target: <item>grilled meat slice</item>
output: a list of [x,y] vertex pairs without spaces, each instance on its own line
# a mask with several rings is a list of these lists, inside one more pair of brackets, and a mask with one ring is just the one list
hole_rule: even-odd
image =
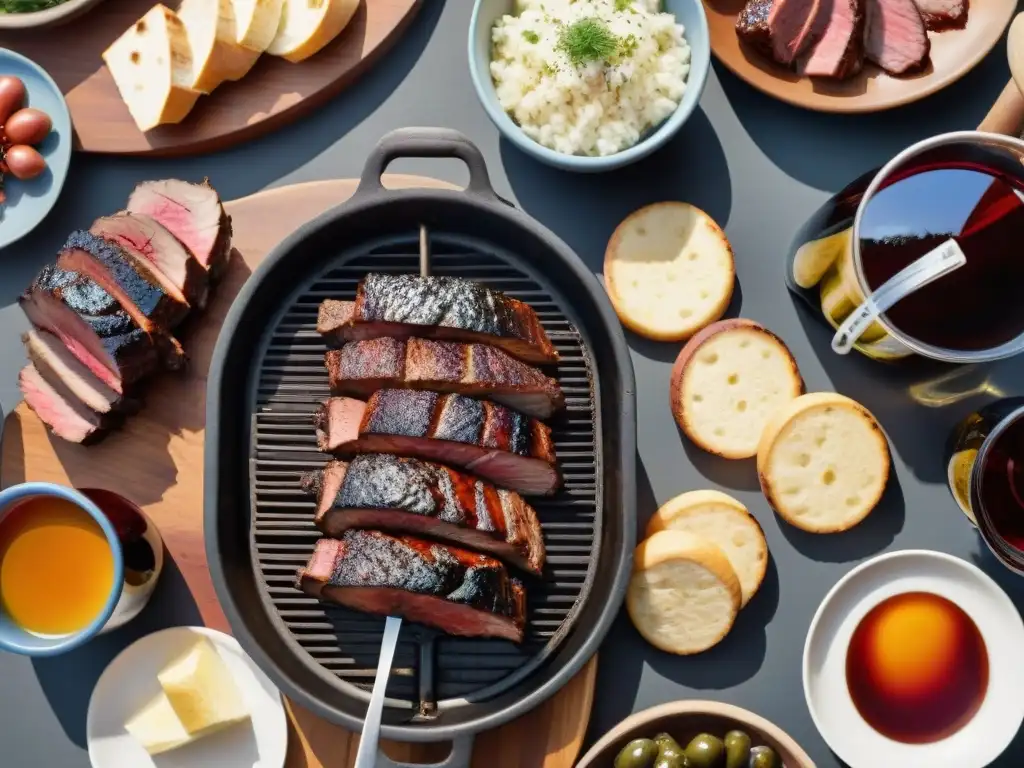
[[130,412],[138,409],[137,403],[110,388],[72,354],[59,338],[46,331],[32,329],[21,336],[31,362],[42,377],[55,388],[58,381],[87,407],[96,413],[104,414],[120,411]]
[[123,394],[126,387],[154,370],[158,361],[157,351],[150,336],[136,326],[130,317],[116,300],[88,277],[48,265],[39,274],[19,303],[33,325],[56,335],[76,358],[114,391]]
[[937,31],[953,29],[961,29],[965,27],[968,19],[968,0],[914,0],[927,29]]
[[917,71],[926,63],[930,49],[930,42],[920,13],[913,0],[865,0],[866,8],[865,57],[893,75],[907,74]]
[[437,628],[451,635],[503,638],[518,643],[524,638],[526,604],[524,588],[518,580],[510,577],[504,566],[493,558],[449,545],[406,536],[397,537],[376,531],[349,530],[339,539],[323,539],[318,541],[308,565],[298,573],[297,586],[310,595],[359,610],[382,615],[392,615]]
[[735,27],[738,37],[762,55],[770,59],[774,59],[771,31],[768,20],[773,4],[773,0],[749,0],[737,16]]
[[211,278],[216,279],[226,266],[230,258],[232,230],[230,217],[226,213],[217,193],[206,179],[200,185],[174,179],[158,181],[147,181],[138,185],[129,198],[127,208],[130,213],[148,215],[164,227],[187,248],[198,262],[208,270]]
[[792,66],[800,55],[811,49],[824,33],[829,20],[829,11],[832,0],[774,0],[768,15],[768,23],[772,45],[772,53],[774,60],[784,65]]
[[177,300],[194,309],[202,309],[206,304],[209,280],[208,272],[167,229],[148,215],[123,212],[114,215],[97,219],[89,230],[94,234],[118,243],[131,255],[143,259],[151,265],[164,285],[164,289]]
[[814,47],[809,56],[800,63],[799,70],[803,75],[841,79],[853,76],[862,70],[864,58],[865,15],[864,0],[832,0],[830,10],[828,23],[821,38]]
[[57,437],[74,443],[87,444],[96,442],[105,436],[106,428],[100,416],[89,409],[72,397],[68,397],[53,387],[30,362],[19,373],[19,387],[26,403]]
[[500,486],[528,494],[552,494],[560,484],[549,428],[542,423],[499,405],[454,394],[442,395],[432,392],[386,389],[375,392],[367,402],[345,397],[330,398],[319,407],[314,417],[320,450],[348,458],[359,453],[385,453],[440,462],[455,467],[460,467]]
[[327,536],[337,537],[351,528],[369,528],[441,539],[493,555],[524,570],[539,574],[544,564],[545,552],[541,529],[535,511],[516,493],[501,489],[438,464],[384,454],[368,454],[355,457],[350,463],[331,461],[324,468],[303,478],[303,488],[318,496],[315,523]]
[[320,305],[317,329],[332,344],[384,337],[403,339],[414,336],[424,338],[472,343],[484,343],[498,347],[513,356],[530,363],[550,363],[558,360],[558,355],[530,305],[476,283],[458,278],[368,274],[360,284],[355,302],[326,300]]
[[564,405],[564,397],[558,383],[531,366],[487,345],[417,339],[400,340],[387,337],[345,344],[341,349],[327,351],[325,358],[332,393],[367,397],[380,388],[402,388],[456,393],[490,399],[535,417],[545,418]]

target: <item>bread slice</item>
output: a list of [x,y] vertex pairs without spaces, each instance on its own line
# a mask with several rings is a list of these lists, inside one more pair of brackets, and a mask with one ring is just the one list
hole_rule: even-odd
[[761,526],[742,503],[727,494],[714,490],[697,490],[681,494],[661,506],[649,521],[646,532],[648,537],[665,530],[678,530],[701,536],[719,547],[726,555],[739,580],[742,593],[741,603],[744,607],[758,590],[767,570],[768,546]]
[[811,393],[797,398],[774,414],[763,432],[757,455],[757,469],[762,490],[769,503],[782,518],[798,528],[815,533],[834,533],[847,530],[862,521],[880,501],[889,477],[890,457],[886,436],[871,413],[852,399],[835,393]]
[[177,12],[185,26],[192,54],[192,89],[208,94],[225,81],[236,81],[245,76],[259,57],[260,53],[237,44],[237,25],[231,0],[183,0]]
[[756,322],[745,319],[729,319],[712,324],[695,335],[681,350],[673,368],[670,384],[670,396],[673,415],[686,436],[704,450],[729,459],[751,458],[756,454],[762,431],[770,416],[781,406],[791,401],[803,392],[804,386],[796,361],[782,340]]
[[186,117],[201,94],[192,88],[192,57],[185,28],[178,16],[164,5],[158,4],[134,24],[103,52],[102,56],[132,117],[141,131],[148,131],[160,125],[178,123]]
[[236,43],[244,47],[261,53],[266,51],[276,36],[281,22],[283,10],[283,0],[231,0],[236,26]]
[[732,296],[735,274],[733,253],[725,234],[712,218],[698,208],[685,203],[667,202],[647,206],[631,214],[615,230],[606,249],[604,268],[605,285],[612,303],[623,325],[636,333],[655,340],[674,341],[686,339],[724,314]]
[[665,530],[655,534],[640,544],[634,552],[634,567],[627,591],[626,604],[631,620],[644,638],[658,649],[681,655],[695,654],[713,647],[728,634],[740,609],[742,592],[739,581],[725,553],[710,541],[694,534],[676,530]]
[[339,35],[349,23],[359,5],[359,0],[285,0],[281,20],[275,37],[267,49],[267,53],[297,63],[315,54]]

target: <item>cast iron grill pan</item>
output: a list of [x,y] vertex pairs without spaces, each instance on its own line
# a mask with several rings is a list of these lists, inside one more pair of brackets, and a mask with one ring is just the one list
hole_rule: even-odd
[[[562,358],[544,371],[557,378],[566,395],[567,407],[548,420],[564,485],[554,497],[527,497],[538,513],[547,549],[544,579],[527,578],[527,632],[521,646],[503,640],[456,638],[404,621],[388,687],[382,736],[405,741],[455,740],[448,766],[467,764],[472,735],[510,720],[549,698],[576,673],[599,646],[622,602],[635,541],[635,414],[633,372],[621,330],[594,276],[560,240],[493,194],[480,153],[461,135],[437,129],[411,129],[388,134],[370,157],[357,193],[348,203],[306,225],[274,250],[243,288],[226,319],[214,355],[208,389],[205,484],[207,556],[218,595],[238,640],[286,693],[317,714],[356,730],[361,726],[376,670],[385,619],[316,601],[294,587],[295,571],[307,561],[319,534],[312,522],[315,503],[298,488],[301,473],[319,468],[330,458],[317,450],[311,414],[328,393],[324,342],[315,330],[317,308],[324,298],[353,299],[359,280],[368,272],[418,274],[420,226],[430,232],[431,274],[471,278],[531,304]],[[388,162],[400,156],[457,156],[471,168],[467,191],[384,190],[379,179]]]

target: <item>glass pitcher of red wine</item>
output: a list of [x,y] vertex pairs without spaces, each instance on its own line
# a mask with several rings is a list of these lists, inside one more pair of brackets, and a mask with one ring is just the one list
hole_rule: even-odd
[[876,360],[893,360],[918,355],[952,363],[977,363],[1013,356],[1024,349],[1024,187],[1024,141],[999,134],[966,131],[941,135],[919,142],[899,154],[882,169],[865,174],[828,200],[798,232],[787,262],[786,279],[789,289],[812,306],[835,330],[864,309],[866,301],[893,277],[954,241],[962,255],[960,266],[909,293],[865,325],[852,347]]

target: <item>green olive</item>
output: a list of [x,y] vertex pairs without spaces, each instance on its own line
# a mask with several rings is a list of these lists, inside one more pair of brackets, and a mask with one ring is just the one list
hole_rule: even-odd
[[725,746],[720,738],[706,733],[702,733],[692,739],[686,748],[685,755],[691,764],[692,768],[723,768],[725,756]]
[[659,757],[653,768],[691,768],[691,765],[685,756],[680,753],[677,757]]
[[759,746],[753,748],[750,753],[748,768],[783,768],[781,760],[777,754],[772,748],[765,746]]
[[[672,736],[664,732],[654,736],[654,742],[659,746],[658,758],[676,759],[684,757],[684,750]],[[684,768],[687,768],[684,763]]]
[[618,754],[614,762],[614,768],[650,768],[658,755],[658,745],[651,739],[635,739],[627,744]]
[[742,731],[736,730],[727,732],[724,738],[724,743],[726,751],[726,768],[748,768],[749,759],[751,747],[751,739],[749,735]]

